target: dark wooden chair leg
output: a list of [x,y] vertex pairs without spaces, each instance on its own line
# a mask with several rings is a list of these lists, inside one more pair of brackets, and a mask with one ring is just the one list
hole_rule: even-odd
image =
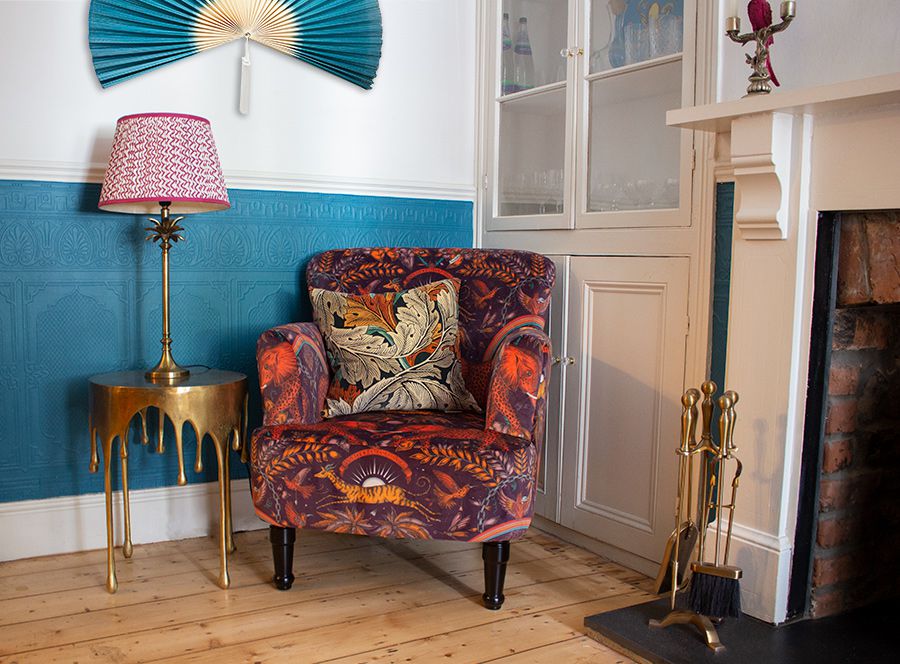
[[485,593],[483,595],[484,606],[492,611],[500,609],[504,601],[503,589],[505,580],[506,568],[510,555],[510,542],[505,541],[501,542],[487,542],[483,543],[482,557],[484,562]]
[[297,531],[293,528],[286,528],[270,525],[269,537],[272,547],[275,571],[273,580],[276,588],[280,590],[287,590],[291,588],[294,578],[292,571],[294,545]]

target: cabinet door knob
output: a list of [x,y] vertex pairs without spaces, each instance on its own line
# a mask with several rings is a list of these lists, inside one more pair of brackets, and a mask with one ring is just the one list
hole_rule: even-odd
[[559,356],[557,356],[552,359],[552,363],[553,365],[557,365],[561,364],[563,358]]
[[574,365],[575,363],[575,358],[571,356],[569,356],[565,358],[565,363],[568,365]]
[[581,47],[568,47],[560,50],[560,56],[564,58],[568,57],[569,58],[575,57],[577,55],[579,56],[584,55],[584,49]]

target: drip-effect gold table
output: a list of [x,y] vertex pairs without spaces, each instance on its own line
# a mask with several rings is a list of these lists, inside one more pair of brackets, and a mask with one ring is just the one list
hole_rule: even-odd
[[219,529],[220,569],[218,585],[226,589],[230,584],[226,553],[234,551],[231,516],[230,473],[228,441],[232,441],[233,449],[246,454],[243,443],[246,431],[247,381],[245,374],[227,371],[203,369],[191,372],[187,378],[171,382],[152,382],[147,380],[143,370],[102,374],[90,378],[89,428],[91,439],[90,471],[95,473],[99,467],[97,444],[98,435],[103,449],[106,505],[108,564],[107,590],[113,594],[117,588],[114,557],[111,470],[113,441],[118,437],[122,469],[122,484],[124,508],[124,557],[131,558],[132,550],[127,461],[128,430],[135,414],[141,417],[142,444],[148,444],[147,427],[148,408],[157,408],[159,414],[158,453],[164,452],[163,436],[165,417],[173,424],[178,462],[178,485],[186,484],[182,431],[184,423],[190,423],[197,438],[196,472],[202,471],[202,447],[204,436],[209,435],[217,454],[220,519]]

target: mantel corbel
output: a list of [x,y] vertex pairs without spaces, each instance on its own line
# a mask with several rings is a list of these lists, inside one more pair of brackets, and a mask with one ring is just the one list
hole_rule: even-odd
[[793,115],[786,113],[769,112],[737,117],[732,120],[731,131],[731,161],[736,185],[735,192],[735,223],[746,240],[769,240],[786,239],[788,231]]

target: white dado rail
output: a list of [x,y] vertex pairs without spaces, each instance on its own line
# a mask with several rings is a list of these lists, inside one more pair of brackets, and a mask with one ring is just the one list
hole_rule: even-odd
[[736,182],[735,219],[727,350],[727,387],[741,393],[736,437],[745,469],[737,502],[733,562],[743,568],[742,597],[746,612],[776,624],[785,620],[796,516],[807,380],[817,212],[900,208],[900,73],[801,90],[776,92],[768,95],[668,112],[668,125],[716,133],[715,171]]

